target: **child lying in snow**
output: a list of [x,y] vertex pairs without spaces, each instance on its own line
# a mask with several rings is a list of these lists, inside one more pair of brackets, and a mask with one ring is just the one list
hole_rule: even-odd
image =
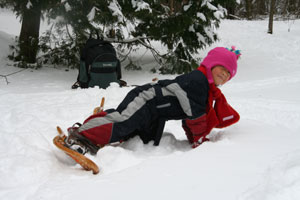
[[[82,125],[78,123],[68,129],[68,136],[66,140],[68,147],[84,154],[89,151],[92,154],[96,154],[99,148],[107,144],[126,140],[138,134],[145,144],[154,139],[154,144],[158,146],[162,135],[166,120],[182,120],[182,126],[193,149],[209,139],[205,138],[213,128],[223,128],[239,121],[239,115],[226,101],[225,97],[217,87],[224,84],[236,75],[237,69],[237,60],[240,55],[239,51],[233,48],[229,50],[220,46],[210,51],[201,64],[197,69],[188,74],[181,75],[172,80],[161,80],[154,84],[148,84],[132,89],[116,109],[109,109],[93,115],[86,119]],[[213,100],[215,103],[213,107]]]

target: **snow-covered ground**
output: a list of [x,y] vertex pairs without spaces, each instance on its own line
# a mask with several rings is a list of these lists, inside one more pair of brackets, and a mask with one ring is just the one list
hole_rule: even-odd
[[[81,122],[90,115],[94,107],[99,105],[101,97],[106,97],[105,108],[116,107],[131,88],[119,88],[114,85],[105,90],[97,88],[71,91],[70,87],[74,82],[78,72],[74,70],[57,69],[45,67],[39,70],[28,69],[7,77],[8,85],[4,77],[0,77],[0,137],[0,200],[43,199],[144,199],[158,199],[257,200],[300,200],[300,56],[300,21],[289,22],[275,22],[273,35],[266,34],[268,21],[232,21],[224,20],[219,30],[220,41],[201,54],[202,58],[212,47],[236,45],[242,52],[242,57],[239,61],[238,75],[221,88],[229,102],[242,115],[239,123],[222,130],[213,130],[210,136],[211,141],[204,144],[195,149],[191,149],[185,137],[180,121],[169,121],[166,126],[164,135],[159,147],[155,147],[151,144],[144,145],[137,137],[119,146],[108,146],[100,150],[96,156],[90,156],[100,167],[100,173],[96,176],[68,162],[65,156],[53,146],[52,140],[56,134],[56,126],[60,125],[64,130],[75,122]],[[7,65],[6,54],[13,35],[18,35],[20,26],[13,15],[6,12],[0,12],[0,75],[5,75],[21,70]],[[150,82],[152,78],[157,77],[161,79],[175,77],[149,73],[148,69],[156,63],[145,55],[145,69],[141,71],[123,71],[123,78],[130,84],[139,84]]]

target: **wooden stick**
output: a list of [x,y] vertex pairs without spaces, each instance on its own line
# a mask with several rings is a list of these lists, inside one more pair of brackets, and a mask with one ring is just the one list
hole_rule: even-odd
[[105,98],[103,97],[102,97],[100,105],[100,107],[96,107],[93,112],[93,114],[95,114],[99,113],[103,111],[104,107]]
[[59,134],[60,138],[61,137],[65,136],[64,132],[62,130],[59,126],[57,126],[57,130]]
[[100,105],[99,112],[102,112],[104,108],[104,105],[105,99],[106,98],[102,97],[101,104]]

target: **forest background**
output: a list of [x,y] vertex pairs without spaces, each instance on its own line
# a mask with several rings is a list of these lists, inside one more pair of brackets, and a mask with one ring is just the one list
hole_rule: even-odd
[[[273,20],[294,20],[300,18],[300,0],[133,0],[129,1],[119,0],[105,0],[101,1],[93,0],[78,1],[70,0],[30,0],[26,1],[12,0],[0,0],[0,7],[12,10],[22,23],[21,30],[15,44],[11,46],[11,52],[9,56],[16,66],[24,68],[39,68],[47,64],[77,69],[80,57],[80,50],[91,33],[99,33],[100,37],[113,43],[116,49],[125,69],[141,69],[141,65],[130,58],[142,47],[148,49],[153,55],[158,65],[151,70],[164,74],[186,73],[197,67],[201,60],[198,53],[218,40],[217,30],[221,19],[226,18],[236,20],[256,20],[269,18],[268,33],[273,33]],[[45,32],[40,33],[41,20],[47,20],[49,27]],[[159,42],[166,47],[162,50],[156,48],[153,42]]]

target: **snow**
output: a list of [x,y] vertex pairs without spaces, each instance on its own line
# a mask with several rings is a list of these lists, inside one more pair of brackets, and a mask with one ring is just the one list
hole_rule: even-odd
[[195,32],[194,25],[193,23],[192,25],[190,25],[188,30],[191,32]]
[[224,18],[224,12],[222,11],[216,11],[212,14],[214,14],[215,18],[221,20],[219,19]]
[[198,11],[197,16],[197,17],[201,19],[201,20],[205,22],[206,20],[206,18],[204,14],[203,13],[199,13]]
[[[116,107],[132,87],[119,88],[114,84],[105,90],[96,88],[72,90],[70,88],[77,76],[77,70],[69,70],[46,67],[39,70],[28,69],[6,77],[10,83],[0,76],[0,119],[1,129],[0,152],[0,200],[47,199],[87,199],[91,198],[112,199],[193,199],[197,198],[213,200],[226,199],[235,200],[300,200],[300,93],[300,60],[299,56],[300,46],[300,20],[295,21],[288,31],[290,25],[283,21],[274,21],[274,35],[266,34],[268,21],[237,21],[223,20],[218,31],[221,40],[199,54],[202,58],[207,54],[208,50],[216,46],[235,46],[242,51],[237,76],[221,88],[228,101],[241,115],[240,122],[225,129],[214,129],[210,135],[211,141],[203,144],[195,149],[191,149],[182,130],[180,121],[168,121],[160,146],[155,147],[151,144],[145,145],[137,138],[116,146],[108,146],[100,150],[96,156],[88,156],[100,166],[100,173],[96,176],[71,163],[66,156],[53,146],[52,140],[56,134],[56,125],[61,126],[64,130],[76,122],[81,122],[90,115],[94,107],[99,105],[101,97],[106,97],[105,108]],[[6,65],[10,63],[5,59],[9,45],[20,28],[14,16],[1,11],[0,24],[0,75],[7,75],[21,69]],[[173,78],[173,75],[152,74],[149,70],[156,64],[148,52],[141,63],[145,66],[142,71],[123,71],[123,77],[130,85],[150,82],[155,77],[160,79]],[[9,25],[2,20],[2,15],[6,20],[10,19]],[[135,59],[139,58],[145,52],[141,52]]]
[[111,2],[110,3],[108,7],[111,11],[113,16],[119,17],[118,18],[118,20],[120,23],[123,22],[125,17],[123,16],[120,5],[118,3],[116,0],[114,0]]
[[184,5],[183,8],[184,11],[188,11],[189,9],[192,5],[192,3],[186,5]]
[[215,34],[214,27],[204,27],[204,30],[206,34],[210,39],[212,41],[214,41],[214,34],[213,36],[214,32]]
[[87,17],[90,23],[91,22],[94,20],[95,14],[95,13],[97,9],[96,7],[93,7],[90,12],[87,16]]
[[149,4],[143,1],[139,0],[135,1],[137,0],[131,0],[131,1],[133,8],[136,8],[135,11],[136,12],[143,10],[148,10],[150,14],[151,12],[152,14],[152,10]]
[[210,10],[218,10],[218,8],[213,5],[209,2],[207,2],[206,5]]
[[203,35],[202,35],[198,32],[196,33],[198,41],[203,43],[204,45],[205,43],[205,39]]
[[73,11],[72,10],[72,9],[69,3],[67,1],[64,6],[66,11],[67,12]]
[[32,4],[29,0],[27,4],[26,3],[26,8],[29,9],[32,7]]

